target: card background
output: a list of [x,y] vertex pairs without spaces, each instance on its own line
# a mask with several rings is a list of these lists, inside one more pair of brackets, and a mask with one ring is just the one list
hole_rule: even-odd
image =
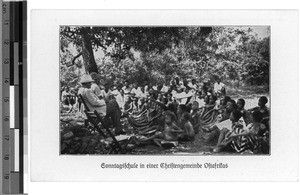
[[[272,59],[271,63],[272,81],[271,87],[272,121],[272,157],[218,157],[205,156],[193,157],[153,156],[139,156],[121,157],[123,161],[134,162],[136,158],[151,162],[165,158],[171,162],[186,160],[190,162],[198,160],[199,162],[214,161],[228,162],[231,168],[225,171],[213,171],[209,173],[194,173],[189,171],[182,174],[174,172],[167,174],[160,172],[147,173],[147,178],[155,177],[159,174],[161,180],[167,179],[184,181],[203,178],[203,181],[216,180],[224,181],[237,180],[294,180],[298,178],[298,127],[298,114],[295,110],[298,106],[298,95],[288,97],[288,101],[284,101],[283,97],[291,91],[298,92],[298,81],[297,77],[298,71],[298,21],[284,19],[291,17],[291,13],[274,11],[270,14],[253,12],[253,15],[244,16],[241,12],[235,13],[224,11],[226,15],[220,15],[220,11],[210,11],[199,15],[201,22],[194,17],[192,21],[177,15],[162,17],[164,13],[150,18],[155,21],[150,24],[167,23],[178,23],[202,25],[225,24],[271,25]],[[45,11],[48,15],[41,17],[38,11],[33,13],[31,23],[36,24],[31,30],[31,56],[32,60],[30,77],[31,115],[30,125],[31,165],[31,178],[38,180],[56,180],[57,176],[61,180],[68,178],[73,181],[86,179],[91,180],[103,177],[98,172],[100,168],[101,156],[88,157],[84,156],[58,158],[58,137],[53,136],[58,130],[58,102],[59,98],[58,91],[58,43],[58,24],[112,24],[118,16],[107,17],[107,12],[100,17],[106,20],[100,20],[95,16],[100,12],[92,11],[95,15],[85,16],[80,13],[75,15],[65,14],[61,11],[57,12]],[[105,180],[110,179],[115,180],[114,176],[121,180],[134,176],[145,178],[145,173],[133,173],[119,174],[124,171],[115,171],[109,170],[109,173],[105,173]],[[133,16],[129,23],[141,24],[142,18]],[[104,157],[115,162],[121,156],[111,157]],[[290,102],[296,102],[296,106],[292,106]],[[138,13],[145,15],[144,10]],[[88,183],[80,183],[85,187]],[[287,120],[288,124],[280,123]],[[47,186],[47,184],[40,184],[40,186]],[[124,16],[119,16],[122,21]],[[84,174],[77,178],[78,174]],[[138,12],[133,12],[135,16]],[[297,15],[297,11],[292,13]],[[45,115],[44,112],[51,113]],[[292,112],[297,114],[287,114]],[[112,176],[107,179],[107,175]],[[146,185],[138,183],[138,185]],[[65,184],[68,186],[73,184]]]

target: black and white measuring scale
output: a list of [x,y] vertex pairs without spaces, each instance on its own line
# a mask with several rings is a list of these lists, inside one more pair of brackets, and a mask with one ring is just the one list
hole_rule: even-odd
[[1,95],[2,101],[1,154],[2,158],[1,163],[1,189],[2,194],[24,194],[26,190],[24,190],[24,183],[26,183],[26,177],[27,167],[26,163],[27,149],[27,98],[27,1],[2,1],[2,22],[1,26],[2,36],[2,54],[1,81],[2,90]]

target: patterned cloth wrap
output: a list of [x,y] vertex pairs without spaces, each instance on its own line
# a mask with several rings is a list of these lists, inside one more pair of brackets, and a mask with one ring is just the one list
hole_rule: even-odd
[[158,131],[158,126],[161,126],[162,118],[164,109],[160,103],[155,101],[152,101],[148,103],[148,108],[141,112],[136,114],[132,113],[134,114],[129,115],[128,120],[128,121],[134,129],[136,131],[135,133],[139,134],[143,134],[154,133],[157,129]]
[[199,129],[200,131],[204,129],[206,129],[212,126],[216,123],[218,114],[218,110],[214,109],[214,107],[212,106],[204,106],[206,107],[202,107],[199,111],[199,121],[200,125]]
[[246,127],[243,125],[244,121],[243,121],[239,123],[241,125],[233,125],[232,130],[225,136],[227,137],[232,135],[236,135],[244,133],[249,133],[248,135],[244,135],[232,138],[230,138],[227,142],[231,148],[235,150],[236,152],[241,153],[245,151],[256,152],[260,151],[261,143],[261,138],[262,137],[258,136],[259,131],[265,129],[265,126],[262,124],[258,126],[254,126],[250,124]]

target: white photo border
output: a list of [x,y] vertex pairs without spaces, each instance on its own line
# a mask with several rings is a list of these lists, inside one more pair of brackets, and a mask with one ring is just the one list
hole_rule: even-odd
[[[207,10],[72,10],[33,10],[31,14],[31,47],[30,82],[30,114],[31,176],[31,181],[294,181],[298,179],[298,156],[299,152],[298,113],[298,62],[298,11],[275,11]],[[109,26],[250,26],[271,26],[271,75],[270,92],[272,105],[271,110],[271,155],[267,156],[139,156],[120,156],[87,155],[65,156],[59,155],[59,105],[59,29],[60,25],[86,25]],[[170,163],[224,163],[229,165],[227,169],[141,169],[122,170],[116,169],[101,169],[101,163],[136,163],[151,164]],[[297,92],[297,95],[289,95],[290,91]]]

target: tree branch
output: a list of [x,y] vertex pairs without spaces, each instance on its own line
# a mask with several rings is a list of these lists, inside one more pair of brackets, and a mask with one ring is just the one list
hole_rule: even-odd
[[82,55],[82,52],[80,52],[80,53],[73,57],[72,62],[73,66],[75,64],[75,60]]
[[79,53],[75,56],[73,58],[71,62],[72,63],[70,63],[65,66],[70,67],[74,65],[75,65],[75,63],[76,59],[80,57],[82,54],[82,52]]

